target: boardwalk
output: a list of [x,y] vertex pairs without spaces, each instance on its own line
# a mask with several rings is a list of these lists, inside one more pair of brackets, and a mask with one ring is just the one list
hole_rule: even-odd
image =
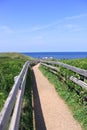
[[39,70],[38,67],[40,65],[37,65],[33,67],[33,82],[34,98],[34,107],[36,123],[36,130],[82,130],[81,127],[77,121],[76,122],[72,115],[69,109],[63,100],[59,97],[54,88],[52,84],[50,83],[49,82],[42,74]]

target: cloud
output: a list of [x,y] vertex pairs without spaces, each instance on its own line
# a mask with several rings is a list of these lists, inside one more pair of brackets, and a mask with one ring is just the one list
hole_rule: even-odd
[[71,29],[76,26],[72,24],[66,24],[65,27]]
[[37,26],[33,28],[32,29],[32,33],[34,31],[38,31],[42,30],[47,29],[54,26],[58,24],[60,22],[55,22],[45,25],[41,26]]
[[6,33],[13,33],[13,30],[9,27],[5,25],[4,25],[0,27],[0,30]]
[[44,39],[43,38],[42,36],[38,36],[36,37],[35,38],[35,39],[40,40]]
[[[58,20],[58,21],[51,23],[50,23],[46,25],[33,27],[31,31],[32,32],[39,31],[52,28],[52,29],[59,25],[62,26],[62,24],[65,24],[65,22],[69,22],[69,20],[70,20],[74,19],[72,20],[80,19],[84,17],[87,17],[87,13],[83,13],[85,14],[73,15],[75,16],[65,17],[63,18]],[[66,27],[70,29],[74,28],[77,26],[72,24],[67,24]],[[78,29],[77,28],[77,30],[78,30]]]
[[74,23],[70,24],[65,24],[64,27],[67,31],[72,32],[79,32],[84,30],[85,28],[80,25],[80,26],[76,24],[72,24]]
[[[72,20],[80,19],[84,17],[87,17],[87,13],[83,13],[85,14],[74,15],[74,16],[65,17],[61,19],[58,19],[58,20],[48,24],[40,26],[40,25],[33,26],[32,28],[28,28],[23,30],[21,29],[22,30],[17,30],[13,32],[16,33],[28,33],[39,32],[45,30],[43,31],[47,30],[45,31],[50,30],[54,30],[52,29],[58,30],[56,29],[63,27],[61,26],[65,26],[69,29],[75,28],[75,24],[74,26],[71,22],[71,24],[67,24],[71,21],[70,20],[74,19]],[[2,26],[2,30],[5,32],[12,33],[13,31],[12,29],[7,26]],[[78,28],[77,30],[79,30]]]
[[66,19],[72,19],[70,20],[75,19],[79,19],[83,17],[87,17],[87,13],[82,14],[76,15],[74,16],[66,17]]
[[29,29],[22,30],[18,30],[15,32],[20,33],[30,33],[39,31],[49,29],[52,27],[53,27],[59,23],[57,22],[52,22],[54,23],[50,23],[46,25],[42,25],[42,26],[37,25]]

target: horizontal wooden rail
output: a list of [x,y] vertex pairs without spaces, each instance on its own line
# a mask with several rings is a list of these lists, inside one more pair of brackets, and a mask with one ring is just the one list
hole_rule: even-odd
[[[71,76],[67,78],[69,79],[75,83],[83,88],[87,89],[87,83],[84,82],[80,80],[73,76]],[[56,73],[60,71],[56,68],[58,67],[53,67],[53,66],[41,63],[41,65],[42,65],[51,69],[50,71],[55,74],[58,74]],[[54,70],[54,71],[53,72],[53,70]],[[55,72],[55,70],[56,70],[56,71]]]
[[51,69],[55,71],[59,71],[60,70],[56,67],[49,65],[42,63],[40,64]]
[[67,64],[60,62],[47,61],[40,61],[43,63],[47,63],[53,65],[58,65],[68,69],[79,74],[85,76],[83,77],[87,77],[87,70],[81,69]]
[[87,83],[84,82],[76,78],[77,77],[70,76],[70,78],[69,79],[83,88],[87,89]]
[[[20,89],[22,92],[22,88],[20,87],[22,87],[21,82],[24,83],[22,82],[24,75],[26,78],[26,71],[27,71],[29,66],[29,62],[26,62],[23,67],[21,71],[14,84],[11,91],[10,92],[7,99],[6,100],[6,101],[2,110],[0,114],[0,130],[6,130],[8,123],[10,119],[11,114],[15,103],[18,92]],[[9,129],[12,130],[17,130],[15,129]]]

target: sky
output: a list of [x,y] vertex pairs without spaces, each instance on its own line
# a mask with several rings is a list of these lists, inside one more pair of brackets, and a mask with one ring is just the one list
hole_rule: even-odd
[[87,0],[0,0],[0,52],[63,52],[70,51],[68,52],[75,51],[87,51]]

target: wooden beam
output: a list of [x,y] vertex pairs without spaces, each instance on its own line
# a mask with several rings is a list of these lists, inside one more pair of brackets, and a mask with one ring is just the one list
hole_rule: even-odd
[[80,80],[75,77],[71,76],[69,79],[83,88],[85,88],[87,91],[87,84],[84,82]]
[[[69,79],[75,83],[83,88],[87,89],[87,84],[83,81],[80,80],[73,76],[71,76],[67,78]],[[49,65],[48,65],[41,63],[41,65],[43,65],[51,69],[55,68],[53,69],[55,70],[57,70],[57,67],[54,68],[53,66]],[[54,73],[53,70],[51,70],[55,75],[56,73],[56,71]],[[60,70],[57,71],[58,73],[59,71]]]
[[87,70],[81,69],[67,64],[60,62],[47,61],[40,61],[43,63],[47,63],[53,65],[58,65],[68,69],[79,74],[84,76],[87,77]]
[[58,68],[51,65],[47,65],[47,64],[42,63],[40,64],[51,69],[56,71],[60,71],[59,70]]
[[21,86],[21,88],[22,89],[18,90],[17,99],[15,105],[14,111],[12,116],[9,128],[9,130],[18,130],[19,129],[19,125],[21,110],[22,102],[22,98],[24,94],[25,87],[27,74],[28,70],[28,65],[24,76],[23,79]]

